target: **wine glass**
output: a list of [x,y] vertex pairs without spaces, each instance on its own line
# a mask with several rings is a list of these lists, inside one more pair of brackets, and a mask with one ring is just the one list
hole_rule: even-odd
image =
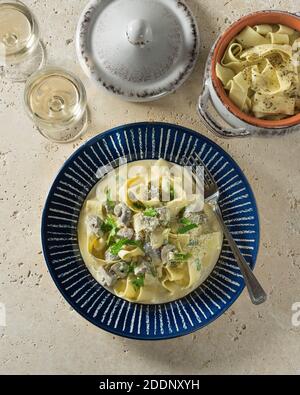
[[0,0],[0,75],[12,81],[21,82],[26,80],[31,74],[39,69],[43,66],[45,59],[45,50],[39,38],[39,30],[37,22],[34,16],[27,6],[21,2],[16,0]]
[[67,143],[73,141],[82,135],[87,130],[89,115],[88,117],[87,98],[86,91],[82,82],[72,73],[62,68],[56,67],[46,67],[29,77],[25,87],[24,101],[27,113],[34,123],[41,134],[48,139],[54,142],[61,143]]

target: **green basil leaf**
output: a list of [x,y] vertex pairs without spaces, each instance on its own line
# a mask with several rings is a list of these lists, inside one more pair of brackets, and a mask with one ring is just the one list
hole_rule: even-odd
[[145,215],[143,216],[150,217],[156,217],[158,214],[157,210],[153,208],[147,208],[149,209],[145,210],[143,214]]
[[184,262],[188,260],[188,259],[192,257],[193,256],[189,253],[176,253],[175,256],[175,261],[180,262]]
[[191,224],[184,226],[180,228],[179,227],[178,233],[181,234],[185,234],[189,232],[194,229],[198,228],[198,225],[194,224],[191,223]]
[[109,188],[106,193],[106,199],[107,205],[110,209],[114,209],[115,205],[115,203],[111,198],[111,192]]
[[132,240],[128,239],[121,239],[118,241],[110,247],[110,250],[113,255],[118,255],[124,246],[132,245],[133,246],[141,247],[140,243],[137,241]]
[[139,276],[137,277],[131,281],[132,284],[136,290],[138,290],[144,286],[145,278],[145,276]]

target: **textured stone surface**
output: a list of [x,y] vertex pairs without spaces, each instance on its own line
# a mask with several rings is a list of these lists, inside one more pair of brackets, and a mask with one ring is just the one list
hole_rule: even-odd
[[[255,10],[267,8],[300,11],[300,0],[281,1],[195,0],[188,1],[197,16],[202,38],[202,50],[198,65],[190,80],[174,95],[151,104],[134,104],[124,103],[93,87],[84,76],[75,60],[74,36],[77,20],[86,0],[24,0],[35,12],[40,22],[42,38],[46,45],[50,63],[67,66],[81,76],[87,87],[92,117],[92,123],[86,136],[75,144],[60,146],[43,140],[25,115],[22,106],[23,85],[0,81],[0,280],[0,305],[5,303],[7,314],[7,326],[0,328],[0,373],[90,373],[94,374],[121,373],[169,374],[182,373],[262,373],[300,373],[300,328],[292,326],[292,304],[300,301],[299,279],[300,275],[300,166],[299,159],[300,133],[284,137],[269,139],[220,140],[209,134],[201,124],[195,109],[202,79],[203,67],[208,51],[220,31],[240,16]],[[119,124],[145,120],[168,121],[192,128],[212,138],[229,152],[239,163],[249,179],[256,195],[261,217],[262,233],[261,247],[256,272],[270,295],[268,303],[258,308],[252,306],[245,292],[232,309],[210,326],[192,336],[160,343],[144,343],[114,337],[92,326],[71,309],[63,300],[47,272],[41,252],[40,235],[41,212],[48,189],[57,171],[66,159],[82,142],[100,132]]]

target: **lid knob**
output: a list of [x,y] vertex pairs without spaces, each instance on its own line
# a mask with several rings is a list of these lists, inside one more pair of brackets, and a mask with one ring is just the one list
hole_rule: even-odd
[[153,34],[152,29],[150,25],[146,20],[142,19],[137,19],[132,21],[128,24],[128,25],[126,34],[129,41],[132,45],[136,46],[143,47],[152,42],[153,38]]

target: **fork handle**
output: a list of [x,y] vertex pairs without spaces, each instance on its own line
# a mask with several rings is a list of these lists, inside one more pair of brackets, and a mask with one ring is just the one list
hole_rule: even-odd
[[267,295],[266,293],[260,284],[241,253],[228,228],[225,223],[220,209],[218,205],[214,205],[214,210],[218,218],[218,220],[224,232],[225,236],[227,240],[237,261],[239,267],[244,278],[249,294],[251,300],[254,305],[259,305],[267,301]]

